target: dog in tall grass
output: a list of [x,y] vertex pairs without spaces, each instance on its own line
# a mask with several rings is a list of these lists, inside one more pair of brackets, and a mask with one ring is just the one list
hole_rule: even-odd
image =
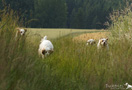
[[40,42],[41,42],[39,46],[38,52],[39,56],[43,56],[41,57],[43,58],[52,53],[53,53],[54,49],[53,45],[50,40],[47,40],[47,36],[44,36]]
[[87,39],[86,45],[92,45],[96,43],[94,39],[89,39],[88,41]]
[[100,49],[107,48],[105,49],[109,50],[108,42],[108,38],[104,38],[100,39],[97,45],[97,48]]
[[23,28],[16,28],[17,32],[16,33],[16,38],[20,36],[24,36],[27,31],[27,29]]
[[132,89],[132,85],[129,85],[128,83],[124,83],[126,84],[124,85],[128,87],[125,89]]

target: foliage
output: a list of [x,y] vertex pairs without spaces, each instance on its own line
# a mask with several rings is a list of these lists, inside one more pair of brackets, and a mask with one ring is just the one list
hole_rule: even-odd
[[39,25],[35,27],[44,27],[48,28],[48,27],[52,28],[56,28],[65,27],[66,23],[67,9],[66,5],[64,0],[36,0],[35,3],[35,14],[34,16],[36,17],[33,17],[38,19],[36,23],[35,22],[35,26],[37,24]]
[[105,28],[109,27],[104,23],[108,22],[112,22],[109,19],[109,14],[114,10],[118,10],[122,9],[126,6],[126,2],[132,3],[131,2],[131,0],[91,0],[17,0],[1,0],[0,3],[0,8],[3,8],[1,2],[3,1],[3,5],[4,7],[9,5],[11,9],[12,9],[18,12],[18,16],[19,15],[21,19],[23,19],[24,26],[28,27],[32,27],[37,28],[35,27],[48,28],[86,28],[84,29],[91,28]]
[[29,25],[27,22],[28,20],[32,19],[34,11],[34,0],[3,0],[3,2],[4,4],[5,2],[4,7],[8,6],[9,7],[15,11],[16,11],[21,21],[22,18],[24,26]]
[[132,40],[129,40],[131,38],[132,30],[132,19],[131,21],[132,15],[132,10],[131,12],[132,8],[132,4],[130,5],[129,6],[127,2],[127,7],[123,10],[118,11],[114,11],[111,15],[110,18],[113,22],[112,21],[112,26],[109,28],[112,32],[111,37],[114,39],[118,39],[119,40],[124,38],[127,39],[130,41]]

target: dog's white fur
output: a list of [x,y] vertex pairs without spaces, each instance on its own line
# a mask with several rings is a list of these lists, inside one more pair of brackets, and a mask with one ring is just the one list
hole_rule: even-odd
[[47,36],[44,36],[44,38],[42,38],[40,42],[41,42],[39,46],[38,52],[40,56],[41,54],[42,58],[43,58],[48,55],[52,53],[54,50],[53,43],[52,45],[51,41],[47,40]]
[[128,87],[125,89],[132,89],[132,85],[129,85],[128,83],[124,84]]
[[40,42],[42,43],[44,40],[47,40],[47,36],[44,36],[41,40]]
[[87,40],[87,41],[86,45],[90,45],[88,44],[92,45],[95,44],[95,40],[94,39],[91,39]]
[[19,36],[17,35],[24,36],[27,30],[23,28],[15,28],[17,29],[16,36],[17,37]]
[[97,47],[98,49],[105,48],[109,49],[108,42],[107,44],[108,38],[102,38],[104,39],[100,39],[97,45]]

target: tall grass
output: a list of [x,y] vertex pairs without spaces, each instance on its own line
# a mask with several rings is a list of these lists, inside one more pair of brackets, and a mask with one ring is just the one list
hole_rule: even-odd
[[114,39],[117,39],[128,38],[126,39],[130,38],[130,34],[132,33],[132,19],[131,21],[132,15],[132,10],[131,12],[132,8],[132,3],[130,6],[127,2],[127,7],[123,10],[118,11],[114,11],[111,15],[110,19],[113,21],[112,24],[111,28],[109,29],[112,30],[112,34],[111,34]]
[[[31,73],[28,72],[35,67],[32,66],[36,63],[33,63],[37,61],[33,60],[34,56],[30,57],[35,53],[31,53],[32,51],[32,49],[29,50],[31,51],[27,51],[30,46],[30,44],[26,44],[26,36],[22,37],[15,38],[16,32],[15,28],[17,27],[19,22],[17,17],[15,17],[15,13],[11,10],[8,10],[9,12],[7,13],[7,9],[1,11],[0,18],[1,19],[0,24],[1,25],[0,28],[0,89],[3,90],[10,90],[19,89],[20,87],[23,88],[23,85],[28,83],[31,78],[33,78],[32,75],[33,72]],[[30,79],[26,79],[29,78],[26,76],[30,76]],[[32,46],[33,48],[33,45]]]
[[[112,24],[116,24],[114,25],[111,36],[109,38],[110,43],[109,44],[110,50],[97,50],[96,45],[90,46],[86,46],[86,42],[75,42],[72,40],[72,36],[64,37],[56,39],[51,40],[54,46],[54,53],[44,59],[39,58],[37,52],[39,41],[34,39],[36,43],[30,43],[30,40],[26,36],[18,38],[19,40],[14,39],[16,30],[15,29],[18,25],[18,20],[14,15],[12,11],[5,14],[1,14],[1,18],[0,25],[4,25],[0,30],[0,45],[1,43],[0,50],[0,90],[99,90],[120,89],[125,88],[124,84],[127,82],[131,85],[132,77],[132,58],[131,54],[132,52],[131,43],[126,39],[115,40],[112,38],[116,38],[119,33],[114,34],[120,30],[117,25],[116,22],[120,23],[118,20]],[[123,25],[124,29],[125,28],[132,26],[128,24],[125,26]],[[131,16],[131,14],[126,15],[123,17]],[[121,22],[127,23],[126,19]],[[117,86],[111,86],[115,84]],[[120,26],[122,27],[122,23]]]

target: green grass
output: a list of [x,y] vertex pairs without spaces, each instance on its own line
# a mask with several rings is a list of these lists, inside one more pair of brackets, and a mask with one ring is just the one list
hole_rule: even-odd
[[[14,38],[16,30],[14,28],[19,25],[11,11],[8,15],[2,15],[2,22],[1,20],[2,26],[6,22],[6,18],[9,17],[9,21],[3,26],[5,27],[0,28],[0,45],[1,43],[0,52],[0,90],[110,90],[112,87],[106,87],[106,84],[111,85],[122,85],[116,88],[120,89],[125,88],[124,84],[127,82],[132,85],[131,80],[132,82],[132,47],[130,42],[127,38],[115,39],[117,37],[111,36],[109,38],[109,51],[104,49],[98,51],[96,45],[90,46],[86,46],[86,42],[75,42],[71,39],[73,39],[74,35],[68,35],[71,31],[66,32],[66,28],[64,34],[59,34],[59,30],[55,33],[53,28],[47,31],[43,30],[43,31],[35,29],[30,31],[36,33],[43,35],[47,33],[52,42],[54,46],[54,53],[50,55],[44,59],[38,56],[38,47],[41,38],[38,36],[32,38],[32,34],[29,33],[29,29],[27,36],[21,37],[17,39]],[[82,30],[74,30],[79,32]],[[116,34],[112,32],[112,36]],[[114,26],[112,31],[115,29]],[[34,43],[31,42],[34,41]]]

